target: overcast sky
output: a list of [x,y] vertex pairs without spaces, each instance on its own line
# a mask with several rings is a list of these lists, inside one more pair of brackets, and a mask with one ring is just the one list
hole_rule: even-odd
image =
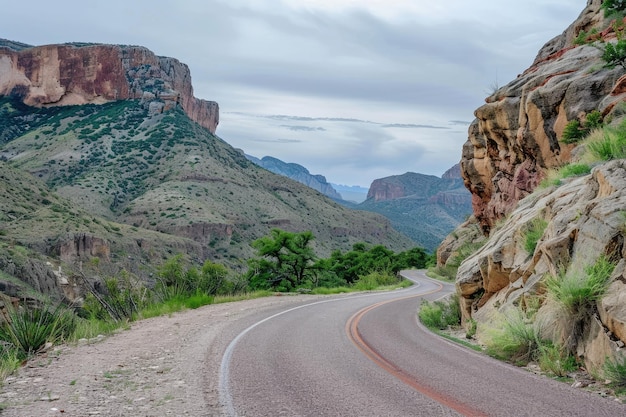
[[440,2],[420,0],[158,0],[147,1],[111,0],[104,2],[65,0],[28,1],[0,0],[2,14],[1,37],[34,45],[70,42],[89,42],[143,45],[159,55],[175,57],[190,66],[195,96],[220,103],[220,124],[216,133],[228,143],[256,157],[271,156],[307,167],[314,174],[323,174],[332,183],[367,186],[375,179],[411,171],[439,176],[460,160],[462,147],[474,112],[495,85],[504,85],[529,67],[540,47],[571,24],[587,4],[585,0],[449,0]]

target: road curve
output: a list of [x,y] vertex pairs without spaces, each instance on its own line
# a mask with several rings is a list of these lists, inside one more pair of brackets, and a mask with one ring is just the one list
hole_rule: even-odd
[[234,338],[224,354],[220,371],[220,397],[224,415],[233,416],[497,416],[608,416],[626,415],[625,406],[535,375],[458,346],[430,333],[418,323],[416,312],[422,299],[435,299],[453,291],[453,286],[430,280],[420,272],[412,271],[410,277],[418,284],[406,290],[335,297],[297,306],[262,317]]

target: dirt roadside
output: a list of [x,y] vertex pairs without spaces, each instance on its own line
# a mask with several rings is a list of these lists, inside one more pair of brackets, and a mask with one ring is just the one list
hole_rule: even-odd
[[220,416],[218,385],[219,368],[223,351],[237,333],[245,328],[245,318],[255,313],[289,304],[295,304],[313,300],[314,296],[299,295],[267,298],[215,305],[132,323],[131,328],[97,341],[86,341],[75,346],[67,345],[57,347],[35,357],[4,382],[0,392],[0,402],[4,407],[0,415],[22,417],[65,416]]

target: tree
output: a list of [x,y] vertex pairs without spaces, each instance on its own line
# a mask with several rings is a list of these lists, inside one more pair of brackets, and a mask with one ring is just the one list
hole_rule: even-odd
[[601,7],[605,10],[605,16],[608,16],[615,13],[626,10],[626,0],[604,0]]
[[605,45],[605,49],[602,58],[606,63],[606,67],[613,68],[618,65],[625,69],[626,69],[626,39],[620,39],[614,44],[609,42]]
[[259,239],[252,243],[260,259],[252,259],[249,263],[249,269],[250,285],[254,288],[279,288],[290,290],[296,288],[304,283],[310,277],[316,257],[310,244],[314,239],[314,235],[309,231],[294,233],[288,232],[278,229],[272,229],[270,235]]

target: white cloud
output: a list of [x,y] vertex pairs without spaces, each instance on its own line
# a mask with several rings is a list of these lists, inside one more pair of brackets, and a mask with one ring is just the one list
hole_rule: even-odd
[[[224,140],[258,158],[267,155],[303,165],[337,183],[368,185],[375,178],[412,171],[440,175],[459,160],[468,125],[451,121],[469,122],[493,83],[505,84],[529,66],[541,45],[564,30],[586,5],[568,0],[449,0],[443,3],[421,0],[155,0],[149,3],[117,0],[90,3],[88,7],[76,0],[20,2],[0,0],[3,16],[3,37],[31,44],[41,44],[77,41],[144,45],[159,55],[173,56],[190,66],[196,96],[219,102],[223,113],[217,132]],[[290,121],[273,120],[259,115],[293,115]],[[379,124],[338,121],[329,119],[355,119]],[[445,127],[449,129],[428,129],[423,126]]]

